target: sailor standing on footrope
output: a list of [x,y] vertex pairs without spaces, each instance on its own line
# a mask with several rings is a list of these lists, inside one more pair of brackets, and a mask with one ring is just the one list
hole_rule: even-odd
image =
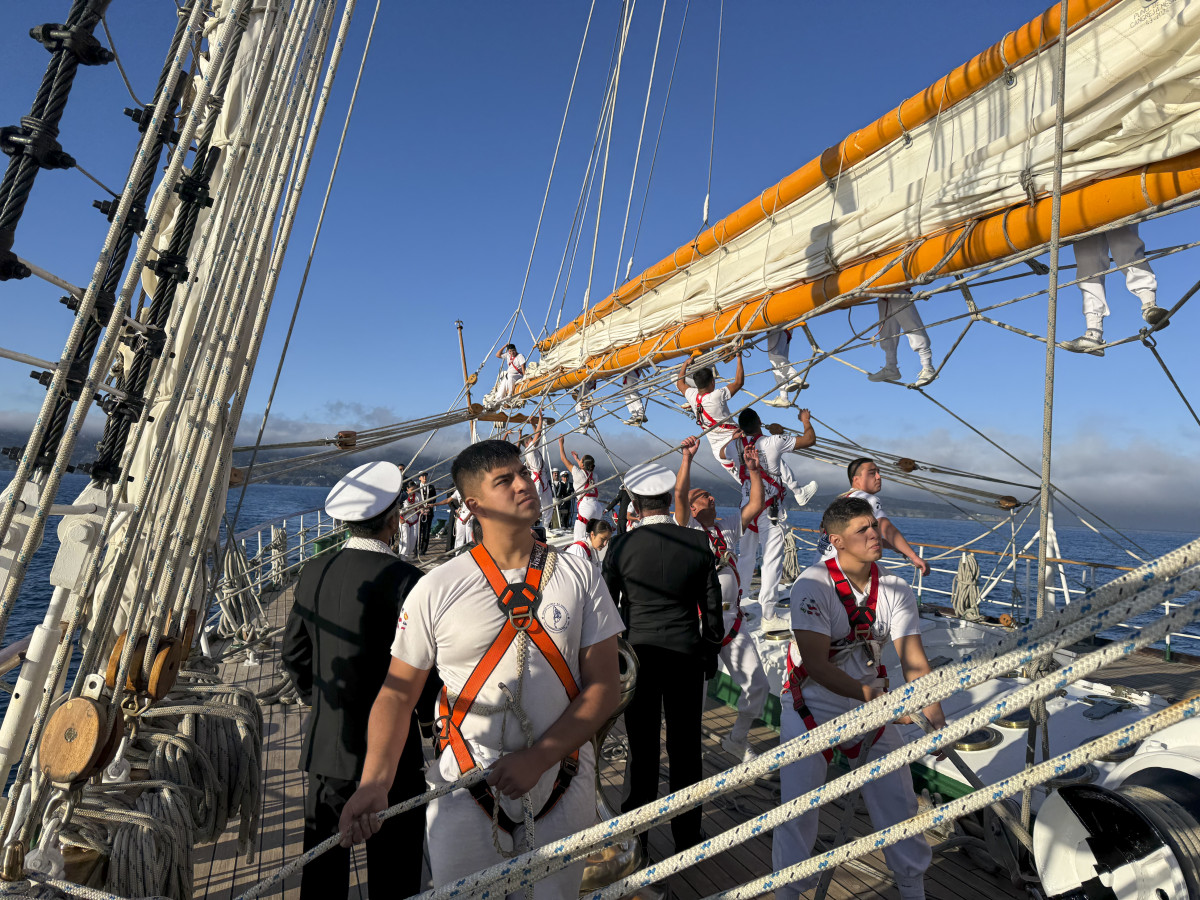
[[[557,553],[534,539],[531,528],[539,513],[536,490],[514,444],[490,439],[468,447],[455,459],[451,476],[482,529],[478,546],[427,574],[406,601],[407,616],[397,631],[389,674],[371,712],[367,756],[360,787],[341,815],[343,841],[357,843],[376,832],[399,750],[408,735],[412,709],[431,670],[436,667],[446,686],[439,700],[439,759],[426,773],[431,786],[441,786],[476,768],[491,768],[487,782],[434,799],[427,811],[427,837],[432,881],[440,886],[504,860],[508,854],[557,840],[596,822],[594,755],[589,739],[611,714],[619,699],[617,641],[622,625],[604,583],[586,562]],[[575,900],[581,883],[583,860],[535,884],[537,900]],[[528,834],[522,820],[528,811],[536,819],[535,834]],[[521,685],[515,699],[503,689],[501,685]],[[493,811],[500,826],[493,838]]]
[[[722,451],[725,455],[735,454],[736,471],[742,484],[742,507],[749,502],[750,480],[744,461],[744,451],[751,446],[757,449],[761,476],[766,496],[766,508],[745,529],[740,542],[738,565],[740,578],[746,587],[751,583],[759,544],[764,549],[758,596],[764,621],[763,627],[769,630],[775,626],[766,620],[776,618],[776,594],[781,580],[784,549],[784,513],[782,507],[786,497],[783,470],[783,454],[812,446],[817,442],[808,409],[801,409],[799,415],[805,431],[800,435],[787,435],[779,425],[767,426],[771,433],[764,436],[762,423],[757,413],[750,407],[739,413],[739,433]],[[804,487],[797,499],[802,507],[816,491],[817,485],[814,480]]]
[[685,358],[676,381],[676,386],[682,394],[701,428],[708,429],[705,436],[718,463],[737,481],[738,477],[732,458],[722,455],[722,450],[732,439],[737,426],[730,418],[729,401],[743,387],[745,378],[741,349],[739,342],[735,378],[724,387],[716,388],[714,370],[709,367],[698,368],[691,374],[696,387],[689,386],[687,380],[690,358]]
[[576,517],[573,528],[573,537],[575,541],[586,540],[587,524],[591,519],[599,519],[603,517],[603,507],[598,498],[598,489],[595,484],[595,459],[590,455],[580,457],[573,450],[569,460],[565,447],[564,437],[560,437],[558,443],[561,459],[564,465],[568,467],[572,480],[576,497]]
[[[309,850],[333,834],[345,803],[353,794],[367,755],[368,715],[387,673],[387,653],[408,595],[423,573],[398,558],[388,546],[398,524],[402,474],[388,462],[373,462],[352,470],[331,490],[326,501],[326,513],[347,525],[349,537],[343,549],[312,559],[303,566],[284,633],[281,662],[311,710],[300,755],[300,768],[308,773],[304,820],[304,850]],[[406,897],[420,890],[424,810],[419,807],[389,820],[367,851],[369,888],[376,897]],[[385,801],[394,805],[424,792],[423,755],[415,722],[395,746],[389,762]],[[336,847],[303,868],[300,895],[305,900],[346,897],[349,883],[350,851]]]
[[[893,641],[906,683],[931,672],[921,640],[917,602],[909,586],[898,576],[882,573],[876,565],[883,552],[877,524],[869,503],[859,498],[838,498],[827,509],[821,521],[836,555],[805,570],[792,587],[790,611],[794,642],[789,646],[787,683],[782,694],[780,740],[783,744],[887,692],[889,679],[880,659],[883,643]],[[881,830],[917,814],[917,801],[909,771],[906,766],[865,784],[862,793],[874,827]],[[931,848],[920,833],[884,849],[885,858],[896,879],[902,900],[924,900],[924,873],[931,862]],[[809,858],[817,834],[819,810],[814,808],[774,829],[772,863],[776,871]],[[785,803],[823,785],[832,749],[812,755],[781,770],[781,800]],[[877,758],[903,745],[894,724],[867,734],[869,758]],[[790,900],[816,884],[816,877],[775,889],[775,897]],[[939,703],[922,711],[936,728],[944,727],[945,719]],[[853,761],[862,753],[862,740],[857,737],[839,748]]]
[[763,400],[767,405],[784,408],[794,404],[789,394],[808,387],[807,382],[803,381],[790,361],[790,346],[792,335],[790,330],[782,329],[771,334],[767,340],[767,355],[772,367],[772,373],[778,389],[778,396]]
[[758,755],[748,746],[749,729],[762,710],[768,693],[768,682],[754,639],[743,626],[743,613],[741,609],[742,587],[737,567],[737,554],[741,533],[754,521],[766,504],[757,450],[749,446],[744,452],[744,460],[750,483],[749,500],[731,527],[716,514],[715,498],[703,488],[690,489],[690,466],[699,442],[694,436],[683,441],[683,456],[677,484],[675,515],[677,523],[703,530],[708,538],[718,570],[718,578],[722,589],[724,636],[719,657],[740,691],[735,722],[728,736],[721,741],[722,748],[742,762],[749,762]]
[[[671,499],[680,480],[667,469],[652,462],[633,467],[624,477],[642,525],[613,541],[606,555],[602,572],[612,595],[618,602],[628,628],[627,638],[639,660],[638,685],[624,715],[629,751],[627,795],[621,809],[626,812],[654,801],[658,793],[662,723],[665,716],[670,790],[675,792],[702,779],[701,727],[705,681],[714,675],[723,634],[721,590],[707,538],[696,530],[680,527],[670,514]],[[676,853],[702,841],[702,809],[698,807],[671,819],[671,829]],[[644,850],[648,841],[648,831],[641,835]]]
[[[878,498],[878,494],[882,487],[882,475],[876,463],[871,458],[858,458],[848,463],[847,472],[852,489],[839,496],[863,499],[869,504],[877,521],[881,539],[885,548],[893,550],[908,559],[922,575],[929,575],[931,565],[915,552],[899,530],[888,518]],[[817,548],[819,562],[834,557],[835,551],[828,535],[822,532]]]

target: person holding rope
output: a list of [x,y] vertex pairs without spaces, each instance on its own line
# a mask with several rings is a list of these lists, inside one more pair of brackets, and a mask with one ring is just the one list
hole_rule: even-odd
[[[905,683],[931,672],[921,638],[917,603],[910,586],[897,576],[881,572],[877,564],[883,553],[880,531],[870,504],[857,496],[836,499],[823,514],[822,527],[834,549],[834,556],[805,570],[792,587],[790,613],[793,636],[787,659],[787,681],[781,697],[780,743],[785,743],[887,692],[889,679],[881,660],[882,645],[891,640],[899,657]],[[873,826],[879,830],[916,815],[918,808],[910,772],[903,768],[865,783],[862,792]],[[925,900],[924,874],[931,862],[931,849],[922,835],[915,835],[884,849],[884,856],[898,884],[901,900]],[[814,808],[774,829],[771,865],[777,871],[810,857],[817,832],[819,810]],[[824,784],[831,748],[798,761],[781,769],[781,802],[793,800]],[[839,748],[853,762],[862,755],[865,741],[868,753],[879,758],[904,744],[894,724]],[[792,900],[816,885],[817,877],[775,888],[776,899]],[[946,723],[940,704],[935,703],[922,711],[936,729]]]
[[[744,451],[752,447],[757,450],[760,474],[764,485],[766,508],[745,527],[740,542],[738,568],[742,586],[750,586],[760,543],[763,551],[758,599],[761,605],[764,629],[776,627],[768,620],[776,619],[776,594],[782,577],[785,513],[783,509],[787,490],[783,454],[814,446],[816,438],[808,409],[801,409],[799,416],[805,430],[799,435],[787,435],[779,425],[766,426],[770,434],[763,435],[763,425],[756,411],[748,407],[739,414],[735,439],[721,450],[729,457],[731,449],[735,457],[734,465],[743,489],[742,508],[749,504],[751,482]],[[795,495],[800,506],[804,506],[816,491],[818,483],[811,481]]]
[[676,381],[676,387],[682,394],[701,428],[708,429],[706,437],[716,461],[737,481],[738,475],[731,457],[727,457],[721,452],[732,438],[737,426],[730,420],[729,400],[743,387],[745,379],[743,361],[741,353],[742,346],[740,342],[737,347],[737,361],[734,379],[725,387],[716,388],[714,370],[710,367],[697,368],[691,375],[696,387],[689,386],[687,382],[690,357],[685,358]]
[[554,502],[554,491],[550,481],[550,471],[544,455],[543,440],[545,417],[540,412],[536,417],[533,432],[526,438],[518,440],[519,445],[522,449],[522,457],[537,488],[540,507],[548,518]]
[[[930,573],[930,564],[913,550],[898,528],[888,518],[877,496],[882,487],[882,476],[877,464],[871,458],[856,458],[847,465],[847,472],[851,486],[850,490],[841,494],[841,498],[852,497],[862,499],[869,504],[876,519],[884,547],[891,549],[908,559],[924,577]],[[835,555],[836,551],[828,534],[822,531],[817,548],[819,560],[823,562]]]
[[577,541],[586,540],[588,522],[592,519],[603,518],[603,508],[598,498],[599,493],[595,483],[595,459],[590,455],[580,456],[572,450],[569,460],[565,446],[565,437],[559,436],[558,443],[561,460],[570,472],[576,498],[576,516],[573,528],[573,539]]
[[565,552],[569,554],[588,561],[596,570],[600,571],[600,553],[609,543],[613,537],[614,529],[610,523],[602,519],[590,519],[587,525],[587,535],[585,540],[574,542],[568,546]]
[[742,587],[737,567],[737,552],[742,532],[754,521],[765,506],[763,480],[760,475],[758,452],[754,447],[747,448],[744,455],[747,472],[750,480],[749,501],[742,509],[732,528],[716,514],[716,502],[711,493],[701,488],[690,488],[690,467],[699,442],[694,436],[683,441],[683,457],[676,487],[675,517],[678,524],[703,530],[707,537],[718,571],[718,579],[722,590],[724,635],[719,657],[740,691],[737,704],[737,716],[728,736],[721,740],[721,747],[741,762],[752,761],[758,755],[748,746],[748,735],[753,722],[762,711],[768,692],[768,681],[753,637],[747,632],[743,634]]
[[[350,536],[342,550],[314,558],[303,566],[284,633],[281,661],[304,701],[312,706],[298,764],[308,775],[304,820],[303,848],[308,851],[331,836],[365,766],[368,716],[387,673],[387,651],[410,593],[423,573],[394,554],[389,545],[398,525],[402,474],[389,462],[372,462],[352,470],[329,492],[325,508],[330,516],[346,524]],[[367,852],[369,889],[375,897],[405,897],[420,891],[425,810],[417,808],[389,820]],[[390,757],[384,805],[393,805],[424,793],[423,756],[414,714],[407,715],[409,729]],[[350,853],[336,847],[304,867],[300,893],[304,900],[345,897],[349,886]]]
[[[701,727],[705,681],[714,675],[724,633],[721,605],[721,589],[707,538],[696,530],[680,527],[670,514],[672,496],[680,479],[660,464],[645,463],[628,470],[624,480],[641,520],[640,526],[613,541],[604,560],[603,576],[628,625],[627,638],[640,661],[636,691],[624,714],[629,750],[627,795],[621,810],[628,811],[654,801],[658,794],[661,728],[665,715],[670,789],[672,793],[700,781],[702,774]],[[672,818],[671,829],[676,853],[703,840],[701,807]],[[643,850],[648,848],[648,831],[641,835]]]
[[[617,637],[623,627],[605,584],[587,562],[555,551],[534,539],[531,528],[539,513],[536,489],[516,446],[504,441],[486,440],[464,449],[453,462],[452,478],[481,529],[480,544],[426,575],[409,597],[393,643],[391,668],[371,711],[366,758],[360,787],[344,809],[340,824],[344,844],[359,843],[378,831],[397,756],[409,735],[412,709],[430,672],[436,668],[445,685],[439,700],[438,759],[426,773],[432,787],[453,781],[477,768],[491,770],[486,781],[432,800],[426,813],[429,860],[433,883],[442,885],[506,858],[513,852],[556,840],[596,822],[594,755],[589,739],[614,711],[620,697]],[[536,884],[537,900],[574,900],[581,886],[583,860]],[[533,818],[533,834],[523,823]]]

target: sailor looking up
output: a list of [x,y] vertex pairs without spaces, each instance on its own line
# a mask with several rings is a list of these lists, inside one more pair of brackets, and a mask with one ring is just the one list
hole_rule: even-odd
[[598,498],[598,489],[595,484],[595,459],[590,455],[580,457],[573,450],[568,460],[564,437],[560,437],[558,441],[561,460],[570,472],[576,497],[576,516],[573,528],[573,540],[578,541],[586,539],[588,520],[603,518],[603,507]]
[[730,524],[717,516],[715,498],[703,488],[690,488],[690,471],[692,459],[699,444],[697,437],[687,437],[683,443],[683,458],[678,475],[675,513],[676,523],[702,530],[706,534],[718,571],[718,578],[722,591],[724,636],[718,656],[740,691],[737,704],[737,717],[729,735],[722,740],[721,747],[742,762],[748,762],[757,755],[748,745],[749,731],[754,720],[761,712],[768,693],[768,682],[754,639],[744,627],[741,606],[743,591],[737,566],[737,555],[741,534],[758,516],[765,504],[763,481],[760,475],[758,451],[751,446],[743,452],[750,485],[748,502]]
[[[805,570],[792,587],[790,615],[794,641],[789,647],[787,681],[782,694],[780,740],[783,744],[883,694],[888,688],[888,675],[880,659],[882,645],[891,640],[899,657],[905,683],[929,673],[930,667],[921,641],[917,602],[909,586],[899,577],[881,572],[876,564],[883,554],[878,525],[868,501],[855,497],[836,499],[823,514],[822,525],[834,548],[834,556]],[[861,790],[874,828],[883,829],[918,814],[917,801],[907,766],[867,783]],[[931,848],[920,833],[884,849],[885,858],[896,879],[902,900],[924,900],[924,873],[931,862]],[[773,830],[772,865],[777,871],[810,857],[817,832],[819,811],[815,808]],[[832,749],[812,755],[781,770],[781,800],[785,803],[823,785]],[[869,759],[880,757],[904,744],[895,726],[890,724],[867,736]],[[817,876],[776,889],[775,897],[790,900],[816,885]],[[863,738],[857,737],[839,748],[853,762],[863,753]],[[944,727],[945,719],[939,703],[925,708],[924,714],[936,728]]]
[[737,426],[730,419],[729,400],[743,387],[745,378],[741,351],[742,347],[740,341],[736,349],[738,355],[734,379],[725,386],[717,389],[713,369],[708,367],[697,368],[691,375],[696,387],[688,386],[687,381],[690,358],[684,358],[675,386],[681,392],[701,428],[708,429],[706,436],[714,457],[721,466],[737,481],[738,477],[732,457],[725,457],[721,451],[732,438]]
[[877,298],[877,308],[880,316],[879,341],[885,353],[885,367],[867,377],[873,382],[896,382],[901,379],[897,353],[900,333],[906,333],[911,350],[918,354],[922,367],[913,385],[920,388],[937,378],[932,362],[931,344],[919,312],[910,293],[905,289],[895,291],[899,296]]
[[586,527],[586,540],[576,541],[569,545],[565,552],[569,554],[586,560],[590,563],[599,571],[600,567],[600,554],[612,539],[614,530],[610,523],[601,519],[590,519]]
[[1069,351],[1103,356],[1103,319],[1110,314],[1106,299],[1105,276],[1100,274],[1110,268],[1110,252],[1113,263],[1124,269],[1127,289],[1140,300],[1142,319],[1150,325],[1156,325],[1166,317],[1167,311],[1156,305],[1157,279],[1149,264],[1144,260],[1144,245],[1135,223],[1083,238],[1073,244],[1086,326],[1085,335],[1061,345]]
[[[402,477],[398,468],[387,462],[372,462],[352,470],[328,493],[325,512],[347,525],[349,537],[343,549],[314,558],[303,566],[284,633],[281,662],[311,710],[301,751],[300,768],[308,773],[303,839],[305,852],[334,834],[344,806],[361,778],[367,750],[368,715],[387,673],[387,653],[408,595],[423,573],[397,557],[389,548],[398,523]],[[419,808],[390,819],[367,851],[368,881],[373,897],[405,897],[420,891],[425,810]],[[405,716],[410,728],[394,747],[388,761],[384,805],[393,805],[421,794],[425,788],[422,772],[424,761],[414,715]],[[300,897],[310,900],[347,896],[351,855],[347,849],[335,848],[303,868]]]
[[[881,539],[885,548],[891,549],[908,559],[923,575],[929,575],[930,565],[914,551],[900,531],[888,518],[877,496],[882,487],[882,475],[876,463],[871,458],[858,458],[848,463],[847,472],[851,486],[850,490],[843,493],[840,497],[855,497],[867,501],[877,521]],[[834,557],[835,551],[828,535],[823,532],[818,542],[817,550],[820,561]]]
[[539,502],[544,516],[548,517],[553,504],[554,491],[550,481],[550,471],[546,461],[543,442],[544,418],[540,413],[535,417],[534,433],[518,442],[522,449],[522,457],[538,490]]
[[[341,815],[343,843],[360,842],[378,831],[398,753],[410,734],[411,711],[434,667],[446,685],[439,699],[439,758],[426,773],[432,787],[452,781],[475,768],[491,768],[487,782],[434,799],[428,806],[427,835],[432,880],[439,886],[501,861],[514,850],[550,843],[596,822],[594,753],[589,739],[615,710],[619,697],[617,637],[623,627],[604,582],[587,562],[554,551],[534,539],[531,529],[539,511],[535,487],[514,444],[487,439],[462,451],[453,463],[452,478],[481,529],[481,543],[426,575],[406,601],[406,616],[397,631],[388,676],[371,711],[366,761],[360,787]],[[583,860],[535,884],[537,900],[574,900],[579,894]],[[523,821],[527,810],[535,819],[534,835],[527,834]],[[522,685],[515,700],[500,685]],[[495,806],[499,829],[492,838]]]
[[[759,468],[764,486],[766,508],[747,524],[741,537],[738,559],[739,573],[743,586],[750,586],[758,550],[762,545],[763,557],[758,598],[761,605],[764,629],[771,630],[779,624],[767,621],[776,618],[776,595],[782,576],[785,513],[782,508],[786,497],[783,454],[814,446],[816,439],[809,411],[803,408],[799,415],[805,431],[800,435],[786,435],[780,425],[767,426],[771,433],[764,436],[762,422],[753,408],[746,408],[738,416],[739,430],[735,432],[735,439],[722,449],[722,453],[732,458],[742,487],[742,507],[749,504],[751,482],[745,459],[745,450],[753,446],[758,452]],[[812,481],[802,488],[796,498],[802,507],[817,490],[816,481]]]
[[[707,538],[697,530],[680,527],[669,512],[678,477],[654,462],[631,468],[624,479],[642,523],[613,541],[605,557],[602,574],[628,625],[627,638],[640,661],[636,691],[624,714],[629,753],[627,796],[621,808],[624,812],[654,801],[658,794],[661,728],[665,714],[670,791],[674,792],[699,781],[702,776],[701,727],[705,680],[713,676],[724,632],[721,605],[721,589]],[[672,818],[671,829],[676,853],[703,840],[700,806]],[[648,832],[641,835],[644,850],[648,842]]]

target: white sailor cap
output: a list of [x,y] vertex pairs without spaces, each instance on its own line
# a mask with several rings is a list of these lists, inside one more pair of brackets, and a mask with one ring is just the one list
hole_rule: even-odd
[[353,522],[365,521],[379,515],[389,508],[401,493],[403,482],[402,472],[391,462],[378,461],[365,464],[352,470],[337,483],[326,498],[325,510],[328,515],[340,521]]
[[676,480],[676,475],[665,467],[655,463],[642,463],[628,470],[624,478],[625,487],[631,493],[646,497],[650,497],[673,492]]

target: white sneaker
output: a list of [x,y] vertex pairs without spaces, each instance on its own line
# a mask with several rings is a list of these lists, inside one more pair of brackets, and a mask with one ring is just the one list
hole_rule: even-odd
[[814,480],[806,484],[798,491],[793,494],[799,506],[803,507],[810,501],[817,491],[818,483]]
[[921,370],[917,378],[912,385],[915,387],[922,387],[932,382],[937,376],[936,370],[931,365],[926,365]]
[[1103,337],[1101,333],[1089,329],[1086,333],[1080,337],[1060,344],[1062,348],[1071,352],[1088,354],[1103,357],[1105,353],[1103,346]]
[[810,386],[808,382],[804,381],[794,382],[788,386],[787,391],[790,393],[795,393],[807,388]]
[[767,405],[779,408],[785,408],[791,406],[792,404],[790,399],[786,397],[775,397],[762,401]]
[[739,759],[741,763],[747,763],[752,761],[759,756],[754,750],[750,748],[747,742],[738,742],[729,737],[725,737],[720,742],[723,750],[732,756]]
[[868,380],[872,382],[897,382],[900,378],[900,372],[898,367],[889,365],[876,372],[868,375]]
[[629,418],[622,420],[625,425],[637,426],[644,423],[648,420],[644,414],[635,414]]
[[[1168,315],[1167,311],[1153,303],[1142,306],[1142,317],[1145,322],[1152,326],[1157,325],[1165,319]],[[1169,326],[1170,322],[1168,319],[1162,327],[1164,328]]]

